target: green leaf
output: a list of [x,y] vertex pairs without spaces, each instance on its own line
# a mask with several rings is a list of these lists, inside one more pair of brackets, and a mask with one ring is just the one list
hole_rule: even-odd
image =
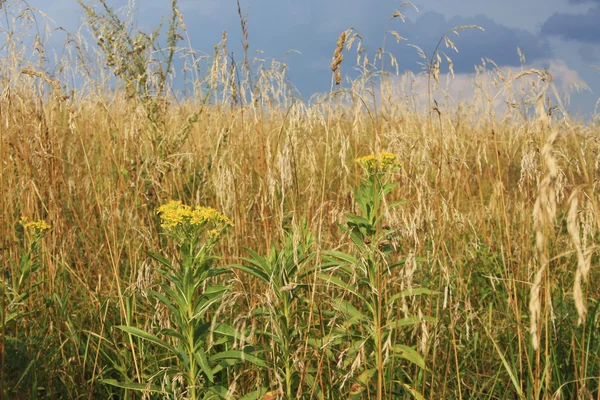
[[202,371],[206,376],[208,380],[212,383],[214,382],[214,378],[212,370],[210,367],[205,351],[201,348],[198,348],[194,353],[194,355],[196,362],[200,367]]
[[251,315],[255,317],[267,317],[271,315],[272,313],[271,309],[270,308],[266,306],[261,306],[263,307],[256,307],[256,308],[252,310]]
[[370,221],[364,217],[350,214],[349,215],[348,213],[347,218],[349,224],[353,224],[357,226],[361,226],[370,227],[371,225]]
[[179,290],[180,289],[174,289],[169,286],[165,284],[166,285],[162,285],[162,287],[169,299],[174,299],[181,310],[182,310],[186,309],[188,304],[187,299],[183,296]]
[[354,264],[341,263],[337,260],[330,260],[320,265],[316,266],[310,270],[305,274],[300,276],[308,276],[309,274],[314,275],[315,272],[326,271],[335,268],[337,272],[341,272],[347,274],[348,276],[352,276],[354,271]]
[[125,332],[141,338],[156,344],[168,350],[174,355],[178,353],[175,348],[166,342],[162,340],[156,336],[141,329],[134,327],[122,325],[115,326],[115,327]]
[[320,388],[319,380],[315,378],[312,374],[308,373],[305,376],[306,383],[308,387],[309,387],[311,392],[313,392],[317,395],[312,398],[315,398],[319,400],[324,400],[325,398]]
[[350,232],[350,238],[355,245],[359,250],[362,254],[366,247],[365,238],[369,236],[369,235],[373,230],[371,226],[370,228],[368,233],[365,228],[360,229],[352,229]]
[[337,310],[350,317],[350,323],[353,324],[357,322],[363,321],[366,317],[355,307],[349,302],[343,299],[334,299],[334,306]]
[[[225,400],[229,400],[232,398],[227,394],[229,393],[228,389],[224,387],[219,385],[217,385],[210,387],[210,391],[216,395],[221,399]],[[207,393],[204,398],[205,399],[212,399],[215,397],[208,393]]]
[[194,305],[194,316],[191,318],[196,320],[204,315],[207,310],[214,304],[221,300],[222,296],[222,293],[213,293],[210,297],[206,298],[207,297],[203,298],[198,302]]
[[403,205],[407,203],[407,200],[402,200],[400,201],[394,202],[389,205],[389,208],[390,210],[401,205]]
[[[20,315],[17,311],[11,313],[6,316],[5,317],[5,324],[11,321],[12,320],[16,319]],[[1,322],[0,323],[0,328],[3,326]]]
[[229,286],[211,285],[206,288],[206,289],[203,294],[205,295],[209,295],[220,294],[227,291],[232,288]]
[[398,381],[394,381],[394,382],[398,383],[416,399],[419,400],[425,400],[425,398],[411,386],[403,382]]
[[359,261],[354,257],[348,254],[338,251],[333,250],[323,251],[323,255],[332,257],[336,259],[344,261],[350,264],[356,265]]
[[335,276],[320,273],[316,275],[327,284],[331,283],[331,284],[351,293],[359,298],[366,303],[366,299],[361,295],[349,284],[345,282],[339,278]]
[[234,338],[238,340],[239,340],[243,339],[239,332],[232,327],[228,325],[224,324],[216,324],[213,330],[213,333],[217,333],[223,335]]
[[492,342],[496,351],[500,358],[504,367],[510,378],[514,388],[518,395],[520,399],[525,399],[526,397],[522,389],[518,376],[516,372],[510,365],[506,359],[500,347],[488,330],[486,326],[482,324],[483,327],[486,333]]
[[180,333],[176,331],[173,329],[167,328],[161,329],[161,333],[167,336],[173,337],[179,339],[180,341],[184,341],[186,340],[184,336]]
[[[413,326],[419,324],[422,320],[418,317],[407,317],[397,321],[393,321],[389,323],[389,324],[392,329],[394,328],[398,328],[408,326]],[[432,317],[424,316],[422,319],[427,322],[434,322],[437,320],[436,319]]]
[[125,389],[148,392],[154,392],[158,393],[164,391],[160,386],[143,384],[139,383],[129,382],[120,382],[114,379],[99,379],[98,381],[105,384]]
[[432,290],[425,288],[417,288],[410,290],[406,290],[396,294],[390,297],[386,303],[386,306],[390,306],[395,301],[402,297],[414,296],[425,295],[436,295],[440,293],[440,292]]
[[[250,248],[246,248],[246,250],[251,256],[251,258],[241,258],[245,261],[256,266],[260,269],[267,274],[271,274],[271,266],[268,259],[259,254]],[[275,253],[275,249],[272,247],[269,254],[269,258],[274,258],[276,254]]]
[[268,366],[264,361],[257,357],[243,351],[237,350],[228,350],[230,351],[221,352],[216,354],[211,357],[211,361],[216,362],[214,361],[225,360],[247,361],[251,363],[260,367],[266,368]]
[[211,326],[211,322],[204,322],[206,323],[198,324],[194,329],[194,340],[197,344],[200,343],[200,338],[204,336],[209,330]]
[[365,386],[368,386],[369,383],[377,371],[377,369],[376,368],[372,369],[366,370],[359,375],[358,380],[361,383]]
[[219,268],[211,267],[208,272],[208,277],[215,277],[231,273],[230,269],[224,268]]
[[171,300],[162,294],[157,292],[153,290],[149,290],[148,293],[159,301],[164,305],[168,307],[170,311],[174,314],[178,314],[179,312]]
[[422,369],[426,369],[425,362],[421,355],[417,351],[411,347],[403,345],[398,344],[392,348],[394,352],[398,354],[399,357],[405,359],[410,362],[416,365]]
[[[386,194],[390,193],[393,189],[399,185],[399,183],[397,182],[393,182],[391,183],[390,183],[383,185],[382,190],[383,193]],[[404,202],[406,202],[405,200]]]
[[146,252],[148,256],[162,264],[171,270],[173,269],[173,267],[170,261],[161,255],[157,253],[150,251]]
[[270,281],[270,277],[265,273],[261,270],[255,267],[238,264],[234,264],[229,266],[231,267],[247,273],[267,283],[271,282]]

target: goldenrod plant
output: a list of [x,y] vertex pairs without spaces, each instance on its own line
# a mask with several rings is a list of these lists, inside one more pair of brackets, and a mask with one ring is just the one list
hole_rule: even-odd
[[147,294],[155,304],[159,303],[167,309],[170,326],[159,330],[156,334],[133,326],[120,325],[116,328],[159,347],[165,352],[163,362],[154,373],[151,382],[120,382],[107,378],[103,382],[119,387],[180,398],[187,398],[192,400],[212,398],[228,398],[228,388],[221,377],[227,368],[237,362],[247,361],[264,367],[263,362],[248,351],[243,342],[237,349],[228,341],[237,337],[235,330],[229,326],[213,321],[210,316],[211,310],[220,303],[229,287],[213,283],[212,279],[229,271],[212,264],[216,258],[211,252],[221,236],[233,224],[229,218],[210,207],[190,207],[179,201],[171,201],[157,208],[164,234],[174,240],[179,252],[174,263],[160,253],[148,252],[149,256],[159,263],[157,272],[162,279],[158,290],[149,290]]
[[34,318],[40,308],[32,303],[32,294],[36,287],[42,283],[42,278],[36,273],[43,265],[43,248],[42,244],[45,233],[52,227],[44,220],[31,220],[23,215],[19,222],[23,235],[17,259],[3,260],[1,272],[2,276],[0,283],[0,317],[2,373],[3,378],[15,385],[8,390],[7,395],[14,396],[17,390],[21,390],[33,398],[37,397],[37,371],[36,366],[37,356],[30,354],[32,338],[28,329],[28,318]]
[[325,261],[320,276],[324,283],[340,289],[330,300],[341,316],[340,328],[334,334],[342,343],[346,342],[344,367],[357,374],[349,377],[355,384],[350,387],[349,398],[359,398],[363,395],[380,400],[402,396],[406,393],[422,398],[414,386],[419,372],[413,377],[406,374],[406,362],[422,369],[426,368],[422,355],[413,347],[401,342],[402,336],[399,331],[417,326],[424,320],[432,323],[433,317],[401,316],[396,313],[400,299],[404,296],[434,293],[424,288],[402,291],[394,282],[393,275],[397,269],[405,267],[405,259],[396,237],[394,228],[385,224],[386,216],[403,201],[387,204],[387,197],[397,185],[393,180],[394,173],[400,166],[395,154],[384,152],[359,158],[355,162],[364,170],[360,184],[354,189],[354,197],[359,213],[347,215],[347,224],[342,228],[353,244],[352,251],[346,252],[328,250],[324,252]]
[[[3,327],[20,316],[25,304],[29,298],[31,289],[40,283],[32,281],[33,275],[41,266],[41,242],[45,232],[51,227],[45,220],[29,221],[27,217],[21,217],[20,224],[24,232],[23,244],[18,261],[12,260],[12,268],[4,273],[4,279],[2,283],[3,303],[1,325]],[[14,328],[18,331],[18,326]]]
[[[12,269],[4,271],[2,284],[3,304],[0,325],[2,329],[13,321],[17,321],[22,316],[27,302],[30,296],[31,290],[41,282],[35,280],[34,274],[42,265],[41,254],[42,250],[41,245],[45,232],[52,227],[44,220],[39,220],[31,221],[26,217],[22,217],[19,223],[23,230],[23,243],[20,256],[17,261],[11,259]],[[14,325],[15,332],[18,332],[18,325]]]

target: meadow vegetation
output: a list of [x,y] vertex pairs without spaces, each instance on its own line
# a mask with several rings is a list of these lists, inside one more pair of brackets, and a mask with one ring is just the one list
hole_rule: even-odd
[[[383,49],[363,49],[359,31],[344,31],[333,49],[331,92],[300,99],[281,62],[253,59],[246,15],[239,8],[244,54],[238,61],[229,55],[226,31],[210,57],[200,57],[192,48],[176,0],[163,25],[150,32],[137,31],[134,13],[111,8],[105,1],[80,0],[88,34],[54,31],[67,37],[61,52],[46,45],[45,16],[22,1],[0,1],[2,44],[0,66],[0,399],[472,399],[600,399],[600,336],[598,274],[600,135],[597,115],[582,122],[569,117],[551,73],[524,67],[517,74],[487,61],[475,71],[470,96],[457,102],[443,87],[453,74],[454,37],[469,26],[451,29],[436,49],[418,49],[425,65],[421,74],[397,73],[394,55],[415,50],[394,43],[403,40],[393,29],[411,9],[411,5],[392,13]],[[361,72],[353,79],[343,73],[354,68]]]

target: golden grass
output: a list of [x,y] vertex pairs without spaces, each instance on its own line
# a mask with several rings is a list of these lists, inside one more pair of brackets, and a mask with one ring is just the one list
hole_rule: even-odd
[[[102,90],[100,81],[89,81],[85,90],[69,86],[61,74],[52,75],[35,66],[17,67],[23,60],[1,61],[0,133],[0,231],[4,277],[16,272],[8,260],[18,256],[22,235],[18,228],[21,217],[46,220],[53,228],[45,235],[42,277],[26,307],[32,312],[45,301],[53,321],[25,321],[20,329],[47,332],[45,345],[56,350],[45,362],[47,379],[62,381],[50,398],[67,386],[71,397],[100,392],[94,379],[104,368],[99,347],[92,351],[89,338],[107,337],[106,325],[142,321],[134,312],[153,314],[127,295],[153,283],[146,250],[164,247],[155,208],[172,199],[218,209],[235,223],[218,248],[224,264],[238,261],[248,247],[262,254],[306,218],[310,230],[318,233],[317,252],[346,246],[338,226],[355,206],[352,191],[361,176],[354,159],[384,150],[397,155],[400,163],[393,199],[407,201],[386,216],[408,265],[392,279],[402,291],[424,286],[441,292],[439,299],[401,298],[398,315],[433,315],[437,324],[424,323],[403,338],[419,346],[428,366],[415,390],[430,398],[479,397],[499,390],[491,382],[509,380],[495,354],[493,341],[512,353],[512,365],[523,389],[532,383],[534,397],[546,397],[559,392],[562,384],[551,367],[556,340],[573,348],[576,392],[586,387],[598,396],[598,355],[587,353],[576,323],[586,325],[586,312],[598,299],[597,277],[593,264],[599,228],[597,175],[599,171],[600,147],[598,126],[548,114],[555,106],[564,111],[547,74],[526,71],[507,80],[499,68],[486,75],[504,90],[509,107],[505,112],[482,97],[450,108],[441,90],[431,91],[437,99],[433,123],[409,92],[403,100],[387,91],[396,79],[371,82],[372,76],[359,78],[345,91],[334,92],[310,102],[290,97],[283,74],[274,67],[253,75],[247,58],[241,67],[227,58],[225,34],[206,77],[215,91],[208,103],[204,92],[183,100],[164,94],[154,103],[145,103],[128,89]],[[266,300],[255,294],[266,289],[236,273],[235,316],[246,316],[238,324],[252,326],[251,311]],[[361,363],[358,357],[344,379],[333,372],[335,365],[323,366],[321,387],[343,383]],[[337,86],[342,83],[340,66],[348,32],[340,34],[331,66]],[[328,296],[328,289],[315,284],[311,291],[316,304]],[[519,100],[512,90],[527,74],[526,95]],[[528,98],[537,98],[537,119],[520,112],[531,109]],[[251,377],[236,376],[235,387],[252,387]],[[306,346],[293,357],[317,357]],[[569,332],[560,337],[557,326],[564,319]],[[160,104],[159,111],[149,117],[150,104]],[[351,394],[358,390],[354,382],[345,386]],[[276,398],[276,387],[262,398]],[[239,67],[248,79],[238,80]],[[243,21],[245,47],[248,32]],[[486,342],[485,331],[494,338]]]

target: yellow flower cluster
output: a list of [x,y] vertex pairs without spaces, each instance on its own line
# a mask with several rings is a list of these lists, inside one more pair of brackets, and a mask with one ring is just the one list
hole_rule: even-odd
[[207,232],[208,239],[212,241],[216,241],[219,237],[220,236],[220,232],[219,231],[215,229],[212,229]]
[[378,155],[370,155],[363,157],[357,158],[356,162],[370,174],[379,173],[384,173],[398,167],[402,164],[396,161],[397,157],[395,154],[387,152],[383,152]]
[[203,207],[197,206],[193,208],[184,204],[180,201],[173,200],[157,208],[157,214],[159,214],[161,219],[161,227],[168,229],[183,225],[192,225],[196,226],[203,225],[210,222],[223,226],[233,226],[232,220],[210,207]]
[[22,225],[25,230],[28,230],[37,232],[42,233],[51,228],[51,227],[46,221],[42,220],[33,221],[29,221],[27,217],[23,216],[21,218],[19,223]]

